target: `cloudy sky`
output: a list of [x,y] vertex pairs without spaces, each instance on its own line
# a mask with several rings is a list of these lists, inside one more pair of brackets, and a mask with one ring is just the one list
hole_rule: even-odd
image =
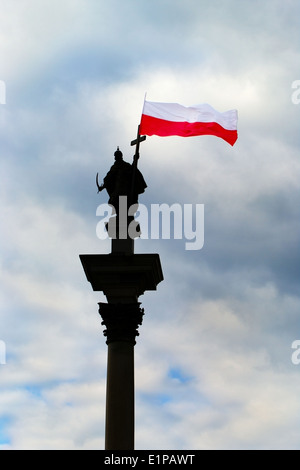
[[298,0],[183,0],[63,0],[1,0],[0,35],[0,75],[2,95],[0,107],[1,235],[0,254],[0,340],[6,364],[0,364],[0,449],[103,449],[107,348],[96,303],[105,299],[102,293],[94,293],[84,274],[78,254],[110,252],[110,242],[96,238],[97,206],[108,201],[105,193],[96,194],[95,173],[104,176],[112,164],[114,151],[119,145],[127,161],[132,161],[131,140],[135,137],[140,118],[145,92],[149,101],[177,102],[186,106],[206,102],[220,111],[237,108],[239,138],[234,147],[215,137],[149,137],[141,146],[140,168],[149,187],[139,201],[144,204],[205,204],[205,243],[201,250],[185,250],[185,240],[137,240],[136,252],[159,253],[165,277],[156,292],[149,292],[140,298],[146,313],[135,350],[136,390],[136,449],[300,449],[300,367],[292,363],[292,342],[300,338],[299,316],[300,312],[299,109],[292,84],[299,79],[300,7]]

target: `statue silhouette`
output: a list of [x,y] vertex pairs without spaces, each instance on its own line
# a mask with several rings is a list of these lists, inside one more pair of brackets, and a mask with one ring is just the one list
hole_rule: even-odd
[[98,174],[96,179],[98,190],[99,192],[106,188],[109,198],[108,203],[112,205],[118,216],[119,212],[119,196],[128,196],[128,207],[138,202],[138,196],[144,192],[147,186],[143,176],[135,164],[131,164],[123,160],[123,155],[118,146],[116,153],[114,153],[115,161],[111,168],[103,180],[103,184],[99,187],[98,180]]

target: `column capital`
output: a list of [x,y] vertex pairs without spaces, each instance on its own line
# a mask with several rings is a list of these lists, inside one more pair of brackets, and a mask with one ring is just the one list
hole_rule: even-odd
[[99,307],[99,313],[102,318],[102,325],[106,326],[106,330],[104,330],[104,335],[107,339],[106,344],[117,341],[129,342],[135,345],[136,343],[135,338],[139,335],[138,328],[142,323],[144,313],[144,309],[140,307],[141,303],[139,302],[125,304],[117,303],[98,303]]
[[87,279],[91,284],[94,291],[102,291],[106,297],[109,303],[129,303],[136,302],[139,296],[150,290],[156,290],[157,286],[163,279],[163,275],[159,255],[157,254],[134,254],[130,255],[120,254],[107,254],[103,255],[97,254],[80,255],[80,257]]

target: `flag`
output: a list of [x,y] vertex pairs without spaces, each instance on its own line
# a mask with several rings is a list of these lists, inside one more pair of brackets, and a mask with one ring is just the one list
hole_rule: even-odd
[[237,110],[231,110],[221,113],[217,111],[211,106],[205,103],[188,107],[175,103],[169,103],[151,102],[145,100],[140,125],[140,135],[144,134],[149,136],[153,135],[162,136],[179,136],[186,137],[204,135],[213,135],[221,138],[228,142],[231,146],[237,141]]

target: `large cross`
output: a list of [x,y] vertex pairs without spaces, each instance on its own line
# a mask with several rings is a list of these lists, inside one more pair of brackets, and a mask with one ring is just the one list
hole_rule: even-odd
[[137,167],[137,163],[139,156],[139,151],[140,143],[146,140],[146,136],[140,136],[139,132],[140,128],[140,126],[138,126],[137,137],[135,140],[131,141],[131,146],[136,145],[135,155],[134,156],[134,160],[133,162],[135,167]]
[[140,126],[138,126],[137,134],[137,138],[135,140],[131,141],[131,146],[136,145],[135,153],[133,163],[133,173],[132,177],[131,194],[131,200],[132,202],[134,191],[135,182],[137,167],[137,165],[139,157],[139,151],[140,143],[146,140],[146,136],[140,136],[139,129],[140,131]]

